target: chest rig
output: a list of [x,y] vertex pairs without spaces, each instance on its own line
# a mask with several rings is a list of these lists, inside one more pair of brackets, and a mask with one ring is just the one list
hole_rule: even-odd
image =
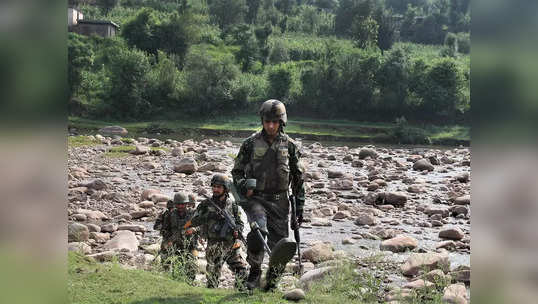
[[[232,229],[226,222],[225,218],[221,215],[219,213],[215,207],[208,203],[207,212],[207,235],[209,239],[216,240],[224,240],[233,239]],[[223,208],[219,203],[219,207],[226,212],[232,216],[236,213],[230,200],[228,199],[225,206]]]
[[289,152],[288,147],[289,141],[287,136],[279,135],[270,146],[265,140],[261,132],[256,135],[253,145],[253,150],[251,155],[249,172],[247,174],[248,178],[253,178],[257,180],[256,186],[256,190],[260,192],[271,193],[283,192],[288,190],[289,182]]

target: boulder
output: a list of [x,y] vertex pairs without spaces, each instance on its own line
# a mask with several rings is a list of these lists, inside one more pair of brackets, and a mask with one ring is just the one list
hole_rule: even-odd
[[418,244],[417,240],[409,236],[403,235],[399,235],[393,238],[383,241],[380,245],[380,250],[386,251],[397,252],[404,252],[408,250],[412,250],[416,248]]
[[177,147],[173,149],[172,148],[171,155],[175,157],[179,157],[183,156],[184,152],[182,148],[181,147]]
[[156,194],[160,194],[161,192],[159,190],[155,189],[146,189],[142,192],[141,199],[142,201],[146,201],[150,199],[152,195]]
[[449,227],[444,227],[439,233],[439,238],[454,240],[461,240],[464,236],[464,234],[459,227],[451,226]]
[[145,232],[146,230],[145,226],[141,225],[131,224],[122,224],[124,225],[120,225],[117,229],[119,231],[126,230],[134,232]]
[[87,219],[90,220],[99,220],[108,219],[108,218],[103,212],[96,210],[89,210],[83,209],[79,209],[78,208],[77,213],[86,215]]
[[454,204],[457,205],[470,205],[471,201],[470,195],[466,195],[464,196],[459,197],[455,199],[454,200]]
[[305,297],[305,292],[301,289],[297,288],[290,291],[286,292],[283,296],[284,299],[292,301],[299,301],[304,299]]
[[333,249],[332,245],[324,243],[319,242],[304,251],[302,255],[303,258],[310,261],[314,263],[317,263],[325,261],[330,260],[333,258]]
[[125,230],[121,230],[116,233],[116,235],[103,246],[104,249],[113,250],[118,250],[126,249],[132,252],[137,251],[139,243],[134,232]]
[[309,286],[312,281],[319,280],[321,279],[332,271],[333,271],[337,268],[334,266],[328,266],[326,267],[318,268],[307,272],[303,274],[299,281],[299,285],[305,286],[308,289]]
[[83,242],[88,240],[89,238],[89,231],[88,227],[82,224],[78,223],[70,223],[68,226],[68,242]]
[[110,240],[110,234],[108,233],[95,232],[91,232],[90,234],[90,238],[93,239],[98,242],[105,242],[109,240]]
[[444,303],[457,304],[466,304],[468,303],[467,296],[467,292],[465,286],[462,284],[452,284],[445,288],[444,292],[442,300]]
[[97,131],[101,134],[110,135],[115,135],[124,136],[128,134],[128,131],[124,128],[120,126],[107,126],[105,127],[100,129]]
[[174,166],[174,171],[180,173],[191,174],[197,171],[198,167],[197,163],[194,158],[188,157],[184,158],[183,158],[177,162]]
[[112,224],[108,224],[101,226],[101,232],[107,232],[111,233],[117,231],[118,227],[118,225],[114,223],[110,223]]
[[329,170],[327,171],[328,175],[328,178],[339,178],[343,176],[343,172],[336,170]]
[[424,270],[428,271],[439,268],[444,271],[449,269],[450,263],[447,255],[443,254],[431,253],[415,253],[410,255],[406,261],[401,267],[402,273],[406,276],[413,276],[418,275],[419,271]]
[[385,193],[380,193],[376,199],[376,201],[380,201],[380,205],[387,204],[392,205],[396,207],[403,207],[407,202],[407,195],[401,192],[383,192]]
[[359,159],[365,159],[366,157],[377,158],[378,156],[377,152],[373,149],[369,148],[364,148],[360,150],[359,155]]
[[364,225],[372,226],[377,224],[377,219],[371,214],[366,213],[362,213],[358,215],[354,223],[357,225],[361,226]]
[[72,251],[77,252],[84,254],[90,254],[91,252],[91,247],[87,244],[83,242],[71,242],[69,243],[68,244],[68,251]]
[[432,171],[434,170],[434,166],[426,159],[420,159],[413,164],[413,170],[418,171],[422,171],[426,170],[428,171]]

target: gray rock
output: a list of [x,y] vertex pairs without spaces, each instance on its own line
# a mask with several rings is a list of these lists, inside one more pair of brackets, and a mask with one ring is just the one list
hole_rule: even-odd
[[120,225],[117,229],[119,231],[124,230],[128,230],[134,232],[145,232],[146,230],[145,226],[141,225],[131,224],[122,224],[124,225]]
[[134,252],[138,250],[139,243],[134,232],[130,231],[122,230],[116,233],[116,235],[103,246],[104,249],[113,250],[119,250],[126,249],[132,252]]
[[142,192],[141,199],[142,201],[146,201],[150,199],[152,195],[156,194],[160,194],[161,193],[160,190],[154,189],[146,189]]
[[418,241],[415,239],[409,236],[403,235],[399,235],[394,238],[383,241],[380,245],[380,250],[386,251],[397,252],[404,252],[408,250],[412,250],[418,246]]
[[98,242],[105,242],[109,240],[110,240],[110,234],[108,233],[95,232],[91,232],[90,234],[90,238],[93,239]]
[[101,227],[97,225],[93,224],[88,224],[85,226],[87,226],[90,232],[101,232]]
[[373,149],[368,148],[364,148],[360,150],[359,155],[359,159],[365,159],[366,157],[377,158],[378,156],[377,152]]
[[71,242],[69,243],[68,244],[68,251],[72,251],[77,252],[84,254],[90,254],[91,252],[91,247],[87,244],[83,242]]
[[88,227],[82,224],[78,223],[70,223],[68,226],[68,242],[83,242],[88,240],[89,238],[89,231]]
[[422,171],[426,170],[428,171],[432,171],[434,170],[434,166],[426,159],[420,159],[413,164],[413,170],[418,171]]
[[453,226],[455,227],[446,227],[442,229],[439,233],[439,238],[449,239],[452,240],[461,240],[464,236],[464,234],[459,227],[457,227]]
[[447,255],[443,254],[431,253],[416,253],[410,255],[406,261],[401,267],[402,273],[406,276],[414,276],[420,272],[418,271],[424,270],[429,271],[438,268],[442,269],[444,271],[449,269],[450,263]]
[[142,145],[136,145],[135,148],[135,150],[131,152],[132,154],[137,155],[142,155],[147,154],[151,151],[150,147]]
[[467,296],[467,292],[465,286],[462,284],[452,284],[445,289],[444,292],[442,300],[444,303],[457,304],[466,304],[468,303]]
[[336,170],[329,170],[327,171],[328,175],[328,178],[339,178],[343,176],[343,172]]
[[84,214],[73,214],[72,217],[74,220],[79,221],[85,221],[87,220],[87,216]]
[[469,182],[469,173],[465,172],[463,173],[462,173],[456,176],[455,179],[460,182],[465,183]]
[[308,289],[309,286],[312,281],[319,280],[321,279],[332,271],[333,271],[337,268],[334,266],[326,266],[328,267],[324,267],[312,270],[307,272],[301,277],[299,281],[299,285],[305,286],[305,289]]
[[469,266],[463,265],[461,265],[457,267],[457,268],[450,272],[450,276],[452,277],[454,281],[458,282],[462,282],[466,284],[470,284],[471,277],[471,270]]
[[184,158],[183,158],[177,162],[174,166],[174,171],[180,173],[191,174],[197,171],[198,167],[197,163],[194,158],[188,157]]
[[101,226],[101,232],[107,232],[111,233],[117,231],[118,227],[118,225],[114,223],[110,223],[112,224],[108,224]]
[[407,202],[407,195],[401,192],[384,192],[384,193],[377,194],[379,195],[374,199],[381,205],[388,204],[392,205],[396,207],[400,207],[404,206]]
[[292,301],[297,301],[301,300],[305,298],[305,294],[303,290],[296,288],[298,289],[294,289],[285,293],[283,297],[284,299]]
[[128,131],[124,128],[120,126],[107,126],[105,127],[100,129],[97,131],[101,134],[110,135],[115,135],[124,136],[128,134]]
[[455,199],[454,202],[455,205],[470,205],[471,202],[470,195],[464,195],[466,196],[462,196]]
[[177,147],[173,149],[172,148],[171,155],[175,157],[179,157],[183,156],[184,152],[182,148],[181,147]]
[[339,219],[343,219],[348,218],[351,216],[349,212],[347,211],[339,211],[335,213],[333,217],[333,220]]
[[319,242],[304,251],[302,255],[303,258],[310,261],[314,263],[317,263],[325,261],[330,260],[334,257],[333,249],[332,245],[324,243]]
[[357,225],[361,226],[364,225],[372,226],[377,224],[377,220],[373,215],[366,213],[362,213],[358,215],[357,218],[354,223]]
[[133,219],[138,219],[144,217],[150,216],[152,214],[151,210],[150,210],[144,209],[146,210],[139,210],[131,212],[130,214],[132,218]]

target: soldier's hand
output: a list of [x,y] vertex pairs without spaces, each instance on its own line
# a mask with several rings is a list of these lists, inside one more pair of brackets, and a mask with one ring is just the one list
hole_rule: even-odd
[[185,230],[185,235],[191,235],[195,233],[195,229],[193,228],[189,228]]
[[170,241],[166,244],[166,248],[168,248],[172,246],[172,242]]
[[236,240],[237,239],[239,238],[239,234],[238,231],[234,230],[233,232],[233,236]]
[[247,190],[246,196],[250,198],[253,194],[254,190],[252,189],[248,189],[250,190]]

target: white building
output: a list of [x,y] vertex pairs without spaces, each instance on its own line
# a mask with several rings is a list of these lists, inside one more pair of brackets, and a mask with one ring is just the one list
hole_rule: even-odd
[[68,27],[76,26],[78,24],[78,20],[82,20],[83,18],[83,14],[79,11],[73,8],[68,8]]

